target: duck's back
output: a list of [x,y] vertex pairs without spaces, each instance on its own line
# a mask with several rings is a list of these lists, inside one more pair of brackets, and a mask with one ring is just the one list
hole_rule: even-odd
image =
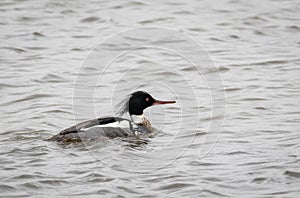
[[65,142],[77,142],[85,140],[110,139],[110,138],[123,137],[134,136],[143,133],[148,133],[150,132],[148,128],[142,125],[136,125],[131,121],[127,119],[118,117],[107,117],[103,118],[99,118],[83,122],[63,130],[58,134],[48,139],[48,140],[52,141]]

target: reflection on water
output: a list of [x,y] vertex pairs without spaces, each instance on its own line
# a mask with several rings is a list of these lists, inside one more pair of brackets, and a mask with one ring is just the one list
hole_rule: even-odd
[[[200,1],[177,2],[169,1],[148,3],[136,1],[50,1],[46,2],[3,0],[0,4],[1,27],[0,58],[1,131],[0,160],[1,167],[0,191],[3,196],[24,196],[35,195],[41,197],[52,196],[94,196],[98,195],[130,197],[144,195],[155,197],[164,194],[171,197],[184,196],[192,197],[231,196],[247,195],[251,197],[296,197],[299,193],[299,149],[299,89],[300,85],[299,64],[299,5],[294,1]],[[203,74],[210,75],[219,72],[222,78],[226,95],[226,115],[223,129],[216,145],[214,140],[204,138],[217,132],[207,130],[211,122],[223,119],[218,116],[211,117],[210,93],[202,79],[194,73],[194,68],[181,58],[169,52],[150,49],[138,50],[120,57],[112,64],[115,69],[105,77],[95,85],[95,114],[101,116],[113,114],[112,107],[134,88],[126,86],[134,81],[140,89],[150,89],[157,98],[173,96],[166,86],[156,89],[160,85],[171,85],[177,88],[176,93],[181,100],[178,106],[151,109],[145,113],[155,128],[163,130],[152,138],[122,140],[118,139],[94,143],[62,145],[43,141],[62,129],[74,124],[72,101],[74,83],[83,60],[95,46],[113,34],[133,28],[150,26],[168,28],[179,31],[194,38],[207,50],[218,69],[203,66]],[[199,105],[189,101],[189,95],[185,95],[185,76],[197,82],[196,93]],[[119,81],[111,103],[111,95],[107,94],[113,87],[118,75],[123,74],[128,67],[134,68]],[[98,69],[90,65],[82,75],[95,75]],[[213,149],[201,159],[201,149],[213,145]],[[125,39],[133,43],[142,39],[134,36]],[[128,45],[114,46],[117,51],[127,49]],[[200,120],[195,120],[194,112],[199,112]],[[145,79],[153,82],[152,87],[144,83]],[[181,45],[183,41],[179,40],[172,44]],[[187,121],[180,124],[181,116]],[[186,75],[179,76],[176,69]],[[197,129],[191,127],[199,121]],[[193,53],[195,49],[186,49]]]

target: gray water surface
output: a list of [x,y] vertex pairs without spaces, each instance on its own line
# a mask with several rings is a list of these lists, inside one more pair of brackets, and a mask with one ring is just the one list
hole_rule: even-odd
[[[112,1],[76,1],[1,0],[0,5],[0,97],[1,126],[0,135],[0,197],[37,197],[62,196],[95,197],[138,197],[144,195],[151,197],[298,197],[300,193],[300,99],[299,51],[300,47],[300,5],[298,1],[237,1],[233,0],[219,1]],[[195,39],[206,51],[218,69],[203,66],[205,75],[220,74],[224,88],[215,92],[221,94],[226,91],[225,114],[222,132],[209,130],[210,123],[222,121],[222,116],[211,117],[212,109],[209,90],[202,78],[196,76],[193,68],[181,58],[165,51],[141,49],[121,57],[112,63],[114,70],[108,72],[104,82],[96,82],[95,103],[95,116],[112,115],[112,107],[126,95],[139,86],[160,99],[180,99],[176,104],[147,110],[146,115],[160,132],[154,137],[140,140],[115,140],[93,143],[62,145],[44,140],[81,120],[94,118],[87,116],[89,111],[74,119],[73,104],[74,84],[84,60],[104,39],[122,31],[142,27],[159,27],[175,30]],[[191,100],[182,78],[200,79],[194,90],[199,103]],[[89,79],[98,74],[97,66],[102,67],[101,59],[79,75],[86,75]],[[117,77],[128,67],[136,67],[119,82]],[[183,69],[185,76],[179,76],[175,71]],[[127,38],[127,44],[134,43],[136,38]],[[117,50],[123,50],[124,46],[110,46]],[[203,155],[203,148],[210,148],[208,154]],[[176,87],[176,94],[172,93],[169,87]],[[195,49],[185,49],[192,54]],[[115,88],[113,100],[110,93]],[[154,84],[142,83],[150,81]]]

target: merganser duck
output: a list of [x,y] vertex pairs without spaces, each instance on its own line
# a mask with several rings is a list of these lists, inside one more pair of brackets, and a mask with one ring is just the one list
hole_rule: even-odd
[[131,120],[119,117],[107,117],[99,118],[83,122],[63,130],[58,134],[48,139],[48,140],[52,141],[65,142],[79,142],[85,140],[110,139],[110,138],[135,136],[152,133],[153,129],[149,121],[144,117],[143,112],[148,107],[156,105],[175,103],[175,101],[161,101],[154,99],[151,95],[146,92],[142,91],[136,91],[129,96],[129,100],[126,101],[122,110],[121,115],[127,112],[129,113]]

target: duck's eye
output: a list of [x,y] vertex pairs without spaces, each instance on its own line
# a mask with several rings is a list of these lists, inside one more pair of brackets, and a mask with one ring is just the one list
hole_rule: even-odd
[[149,102],[149,98],[148,97],[144,100],[147,102]]

